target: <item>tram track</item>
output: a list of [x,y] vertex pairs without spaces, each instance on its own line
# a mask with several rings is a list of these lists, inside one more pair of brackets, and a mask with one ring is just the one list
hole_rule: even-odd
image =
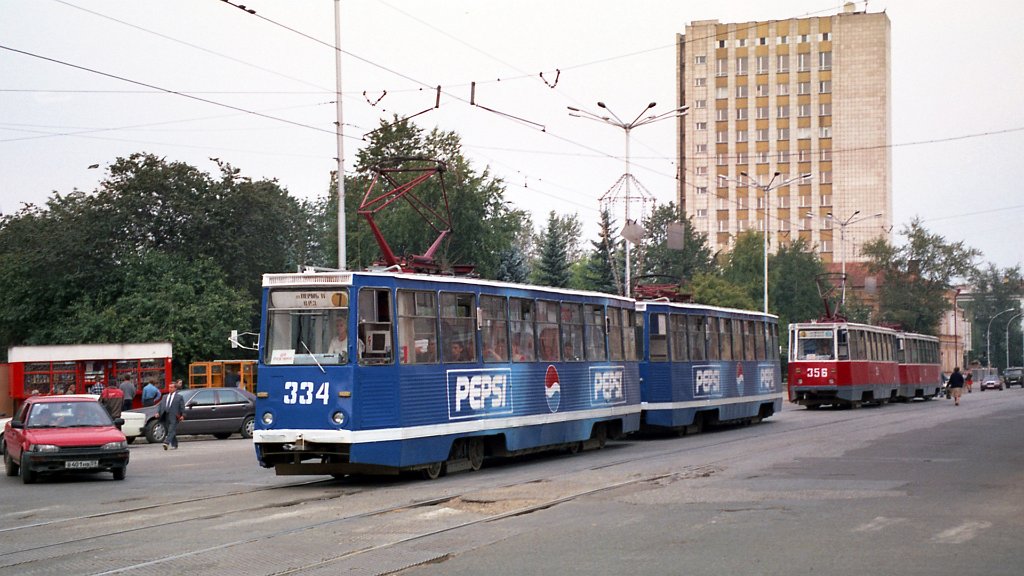
[[[763,448],[737,451],[730,457],[703,460],[699,463],[670,471],[642,475],[601,485],[588,487],[493,514],[487,514],[456,523],[418,532],[375,545],[359,547],[297,566],[276,569],[273,574],[293,574],[348,561],[361,555],[384,551],[432,537],[535,512],[578,499],[635,485],[660,481],[670,477],[695,473],[754,455]],[[249,536],[173,552],[141,562],[127,563],[90,574],[120,574],[202,557],[234,548],[257,546],[279,539],[325,529],[335,529],[346,524],[419,508],[439,507],[482,491],[474,484],[451,492],[374,508],[354,514],[270,530]],[[147,524],[74,538],[66,538],[0,555],[15,562],[3,563],[0,567],[43,561],[13,556],[74,547],[92,545],[129,534],[146,539],[145,533],[233,516],[257,513],[263,510],[359,495],[375,490],[370,486],[353,492],[294,499],[280,502],[261,502],[173,520],[163,519]],[[602,458],[600,462],[571,467],[555,474],[546,473],[519,475],[509,481],[487,485],[488,490],[517,488],[539,483],[565,481],[573,476],[691,452],[712,450],[749,441],[749,434],[731,434],[726,430],[682,439],[670,446],[634,451],[623,457]],[[323,479],[172,501],[4,528],[0,532],[11,535],[33,530],[46,530],[102,518],[111,519],[151,511],[170,511],[181,506],[227,501],[259,493],[313,486],[333,486],[337,480]],[[833,426],[860,426],[891,418],[891,411],[866,409],[839,413],[843,418],[809,423],[797,423],[785,429],[770,428],[782,445],[792,437],[817,428]],[[637,439],[628,442],[641,443],[646,441]],[[759,429],[764,424],[744,429]]]

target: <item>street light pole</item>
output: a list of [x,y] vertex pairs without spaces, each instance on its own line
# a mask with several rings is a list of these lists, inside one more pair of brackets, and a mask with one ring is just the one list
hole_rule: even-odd
[[744,171],[739,173],[746,181],[735,180],[720,174],[719,178],[744,186],[757,188],[763,191],[764,199],[763,259],[763,313],[768,314],[768,239],[770,228],[769,214],[770,210],[770,192],[799,180],[803,180],[810,177],[810,173],[801,174],[776,183],[775,180],[783,174],[776,170],[767,184],[762,185]]
[[857,210],[844,220],[834,216],[832,212],[827,213],[826,217],[838,223],[840,230],[840,249],[842,281],[841,301],[840,302],[841,306],[845,306],[846,280],[845,229],[849,225],[857,223],[868,219],[881,217],[883,213],[877,213],[870,216],[866,216],[854,219],[861,211]]
[[1008,319],[1006,329],[1005,341],[1006,357],[1006,364],[1004,369],[1010,367],[1009,342],[1009,337],[1010,327],[1014,319],[1021,317],[1024,313],[1018,313]]
[[338,212],[337,217],[338,231],[337,250],[339,270],[346,270],[347,259],[345,197],[344,184],[344,154],[343,131],[342,86],[342,67],[340,43],[341,31],[341,15],[340,0],[335,0],[334,4],[335,26],[336,104],[337,124],[336,128],[337,164],[337,180]]
[[[624,176],[625,194],[624,198],[625,206],[623,227],[629,225],[630,207],[632,200],[630,189],[631,172],[630,155],[630,133],[635,128],[668,118],[681,116],[687,112],[689,106],[683,106],[663,113],[644,116],[646,112],[656,106],[656,102],[651,102],[630,122],[625,122],[619,117],[603,102],[597,102],[598,106],[609,113],[610,117],[597,114],[593,112],[570,106],[568,108],[570,116],[583,118],[603,123],[623,129],[625,136],[625,172]],[[624,296],[631,296],[631,242],[627,239],[625,245]]]
[[1014,308],[1011,308],[998,313],[990,318],[986,332],[986,367],[991,367],[990,352],[990,331],[992,323],[994,319],[1003,314],[1014,311]]

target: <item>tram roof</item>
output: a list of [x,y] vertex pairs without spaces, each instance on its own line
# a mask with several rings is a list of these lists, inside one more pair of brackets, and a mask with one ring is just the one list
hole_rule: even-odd
[[693,303],[686,303],[665,301],[647,300],[647,301],[637,301],[637,309],[643,311],[646,307],[651,305],[666,306],[674,309],[685,310],[694,310],[761,317],[773,318],[778,319],[777,315],[754,310],[748,310]]
[[930,335],[917,333],[907,332],[889,327],[872,325],[850,322],[812,322],[792,323],[789,325],[789,329],[823,329],[843,327],[850,327],[872,331],[894,334],[899,337],[907,337],[924,340],[939,341],[938,337]]
[[505,282],[469,277],[434,275],[384,271],[318,271],[311,272],[264,274],[262,286],[266,288],[297,287],[316,288],[314,287],[348,286],[353,284],[353,278],[358,277],[395,279],[400,282],[405,281],[428,282],[442,284],[468,286],[481,286],[556,294],[595,297],[634,303],[635,299],[608,293]]

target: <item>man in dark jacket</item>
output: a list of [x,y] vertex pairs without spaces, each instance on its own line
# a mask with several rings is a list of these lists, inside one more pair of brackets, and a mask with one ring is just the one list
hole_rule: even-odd
[[953,372],[950,377],[948,383],[953,398],[956,406],[958,406],[961,398],[965,381],[959,367],[955,367]]
[[170,391],[165,395],[158,408],[159,413],[159,417],[165,428],[166,434],[163,444],[164,451],[169,449],[176,450],[178,447],[176,432],[178,422],[184,419],[185,406],[183,397],[180,391],[181,385],[181,380],[176,380],[171,385]]

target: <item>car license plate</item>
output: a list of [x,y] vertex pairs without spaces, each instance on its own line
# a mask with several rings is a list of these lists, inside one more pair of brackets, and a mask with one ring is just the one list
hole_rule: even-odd
[[81,460],[79,461],[68,461],[64,464],[66,469],[83,469],[98,468],[98,460]]

